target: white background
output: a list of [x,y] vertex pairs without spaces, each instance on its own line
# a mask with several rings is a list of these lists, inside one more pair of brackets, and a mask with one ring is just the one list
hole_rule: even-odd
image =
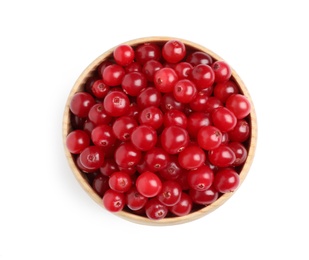
[[[309,159],[308,108],[309,45],[308,34],[309,19],[306,1],[138,1],[29,1],[0,1],[0,111],[1,115],[0,140],[1,177],[0,182],[0,259],[198,259],[309,259],[308,166]],[[187,39],[205,46],[221,56],[236,70],[247,86],[254,102],[258,118],[258,144],[255,159],[247,178],[241,187],[226,204],[206,217],[186,224],[165,227],[143,226],[123,220],[107,212],[93,201],[80,186],[71,172],[64,155],[61,132],[63,109],[70,90],[81,71],[98,56],[111,47],[135,38],[160,35]]]

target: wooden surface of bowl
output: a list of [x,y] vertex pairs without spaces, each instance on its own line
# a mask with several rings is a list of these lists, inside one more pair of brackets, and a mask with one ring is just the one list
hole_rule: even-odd
[[[109,57],[112,55],[115,46],[102,54],[97,58],[84,70],[75,83],[69,95],[65,106],[63,118],[62,130],[65,153],[70,167],[76,178],[85,191],[88,193],[93,200],[103,207],[102,198],[93,190],[84,173],[79,170],[76,165],[73,157],[66,147],[66,138],[72,129],[70,121],[70,111],[69,107],[72,96],[77,92],[82,91],[86,82],[94,73],[99,65]],[[114,214],[129,221],[141,224],[152,225],[171,225],[184,223],[195,220],[204,216],[215,210],[228,200],[237,190],[233,192],[223,194],[213,203],[182,217],[171,217],[158,220],[152,220],[145,217],[133,214],[124,210]],[[241,93],[247,97],[251,103],[251,112],[248,118],[250,128],[250,136],[248,144],[248,155],[246,161],[239,174],[240,178],[240,183],[239,188],[247,175],[253,160],[257,141],[257,121],[254,106],[250,95],[245,85],[239,76],[232,68],[232,74],[231,78],[238,84]],[[195,50],[204,52],[210,55],[214,61],[219,60],[224,60],[212,51],[200,45],[187,40],[171,37],[147,37],[137,39],[122,43],[123,44],[127,44],[133,47],[143,43],[163,43],[172,39],[177,39],[181,41],[189,48]]]

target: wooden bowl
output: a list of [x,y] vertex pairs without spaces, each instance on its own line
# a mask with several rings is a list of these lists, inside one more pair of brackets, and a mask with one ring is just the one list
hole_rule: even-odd
[[[75,164],[74,158],[68,150],[66,146],[66,137],[71,130],[69,105],[72,97],[77,91],[82,91],[86,82],[94,73],[99,65],[109,57],[111,56],[115,47],[105,52],[97,58],[84,70],[75,83],[70,93],[65,106],[63,121],[63,128],[62,130],[65,153],[70,167],[79,183],[90,196],[93,200],[103,207],[102,200],[100,196],[94,191],[88,182],[87,178],[84,173],[79,170]],[[226,193],[222,195],[213,203],[182,217],[175,217],[165,218],[161,220],[152,220],[145,217],[133,214],[123,210],[114,214],[129,221],[141,224],[150,225],[171,225],[184,223],[192,221],[202,217],[208,214],[216,209],[226,202],[235,192]],[[257,124],[255,110],[249,93],[245,85],[236,72],[232,69],[232,78],[238,85],[241,93],[247,97],[251,103],[251,112],[248,121],[251,128],[251,132],[248,144],[248,156],[245,163],[242,168],[240,174],[240,186],[246,177],[253,160],[257,141]],[[133,47],[146,42],[158,43],[162,43],[175,38],[167,37],[150,37],[146,38],[141,38],[122,43],[130,45]],[[214,61],[223,59],[210,50],[200,45],[187,40],[177,38],[187,46],[187,48],[208,53],[212,57]]]

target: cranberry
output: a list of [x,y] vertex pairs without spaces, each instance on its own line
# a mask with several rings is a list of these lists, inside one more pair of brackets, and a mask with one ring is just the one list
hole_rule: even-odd
[[157,196],[158,199],[163,205],[168,206],[172,206],[178,203],[180,199],[182,191],[182,189],[179,183],[175,181],[169,180],[162,183],[162,188],[158,195]]
[[247,121],[243,120],[238,120],[235,126],[232,130],[228,132],[228,136],[230,140],[230,141],[241,142],[245,142],[248,138],[250,134],[250,127]]
[[186,53],[186,48],[184,44],[180,41],[176,40],[168,40],[164,45],[162,49],[162,53],[163,57],[167,62],[171,63],[175,63],[179,62],[185,57]]
[[113,172],[119,171],[119,169],[117,164],[113,158],[108,158],[104,160],[104,162],[100,168],[100,173],[105,176],[111,176]]
[[155,172],[163,169],[167,166],[169,159],[169,155],[164,149],[157,147],[153,147],[153,148],[147,151],[144,158],[146,162],[147,166],[150,170]]
[[118,212],[122,210],[124,208],[125,204],[125,195],[122,193],[110,189],[106,191],[103,197],[103,204],[105,208],[111,212]]
[[199,204],[203,205],[207,205],[211,204],[217,200],[219,196],[219,195],[218,191],[213,187],[215,186],[212,186],[208,189],[203,191],[199,191],[194,189],[190,189],[189,193],[191,198],[192,198],[193,202]]
[[211,66],[215,74],[215,82],[223,82],[227,81],[231,77],[232,71],[229,65],[224,61],[215,61]]
[[194,83],[191,81],[187,79],[182,79],[184,80],[179,80],[175,85],[174,87],[173,94],[175,98],[178,102],[186,103],[190,103],[196,96],[197,92],[197,90]]
[[95,145],[99,147],[103,147],[110,148],[115,143],[116,139],[116,138],[111,127],[108,125],[99,125],[92,130],[91,135],[91,139]]
[[130,187],[131,189],[132,182],[131,178],[129,174],[124,172],[118,171],[119,172],[114,172],[109,178],[109,187],[115,191],[123,193],[129,191]]
[[148,81],[153,82],[154,78],[154,76],[155,72],[163,68],[163,66],[159,61],[155,60],[149,60],[144,64],[142,68],[142,72],[143,72]]
[[136,187],[139,193],[148,198],[157,196],[161,190],[162,188],[162,183],[160,179],[155,173],[148,171],[146,171],[139,175],[136,180]]
[[159,108],[152,106],[144,109],[143,109],[139,115],[139,123],[143,125],[147,125],[152,127],[155,129],[157,129],[162,125],[163,121],[163,116],[162,112]]
[[187,147],[183,150],[183,151],[179,153],[178,159],[179,163],[181,166],[182,167],[189,170],[198,168],[199,167],[204,163],[206,158],[205,155],[204,151],[198,146],[196,145],[192,145]]
[[221,167],[228,167],[232,165],[235,161],[236,157],[233,151],[229,146],[225,145],[224,145],[219,146],[219,147],[209,151],[208,154],[208,158],[210,162],[211,163],[216,166]]
[[166,167],[158,172],[163,179],[168,180],[175,180],[179,178],[182,175],[183,171],[183,170],[179,164],[178,159],[179,158],[175,155],[170,157]]
[[131,63],[125,67],[125,71],[126,73],[135,72],[142,72],[142,67],[140,63],[136,62],[133,62]]
[[141,153],[132,143],[128,142],[127,142],[118,146],[118,147],[115,152],[115,160],[118,165],[118,166],[126,168],[126,167],[130,167],[135,165],[140,161],[141,157]]
[[137,96],[142,90],[146,88],[147,84],[147,82],[146,78],[143,73],[137,72],[129,72],[131,73],[127,73],[124,77],[121,84],[124,91],[126,93],[131,96]]
[[226,168],[219,170],[216,174],[214,180],[214,186],[216,190],[222,193],[224,193],[231,192],[236,190],[240,182],[239,176],[236,171],[235,171],[231,168]]
[[201,127],[211,125],[211,122],[209,114],[201,112],[194,112],[190,114],[188,118],[187,129],[188,132],[191,137],[196,138]]
[[108,113],[112,116],[120,116],[125,115],[128,109],[129,109],[130,103],[129,99],[125,93],[118,91],[114,91],[107,94],[107,95],[104,100],[103,104],[106,111]]
[[148,200],[145,206],[145,211],[148,218],[154,220],[158,220],[162,219],[167,216],[168,210],[167,206],[163,205],[157,198],[153,198],[149,200]]
[[114,64],[107,66],[104,70],[102,76],[104,83],[109,86],[117,86],[121,84],[122,80],[125,75],[125,71],[123,67],[119,65],[115,64]]
[[156,145],[157,141],[157,134],[155,130],[150,126],[144,125],[140,125],[133,129],[131,136],[131,141],[133,145],[137,148],[142,151],[147,151],[151,149]]
[[100,80],[96,80],[92,85],[91,90],[94,96],[101,99],[105,97],[108,92],[110,88],[109,86],[105,84],[103,80],[99,79]]
[[137,97],[137,104],[139,109],[141,109],[141,110],[151,106],[159,107],[161,102],[161,94],[156,88],[152,87],[148,87],[140,93]]
[[205,165],[203,165],[198,168],[190,171],[188,173],[187,179],[188,177],[188,183],[190,187],[191,188],[199,191],[203,191],[208,189],[212,184],[214,177],[213,171],[211,170],[209,166]]
[[101,174],[100,174],[96,176],[92,182],[92,187],[98,195],[102,198],[104,194],[109,188],[109,179],[108,177]]
[[90,109],[95,103],[95,101],[93,97],[88,93],[84,92],[79,92],[75,94],[74,95],[71,100],[70,105],[70,111],[75,115],[79,117],[87,117]]
[[174,109],[170,110],[169,110],[164,114],[163,119],[163,123],[165,127],[173,126],[177,126],[181,127],[185,129],[187,126],[187,119],[186,115],[182,112],[178,110]]
[[122,141],[126,141],[130,140],[131,134],[135,127],[139,126],[138,125],[136,121],[133,117],[125,116],[121,116],[123,117],[118,117],[114,122],[112,126],[112,129],[114,134],[118,139]]
[[212,68],[210,66],[202,64],[201,64],[194,67],[191,73],[191,77],[190,77],[195,84],[197,89],[200,90],[205,89],[211,87],[214,82],[215,78],[215,75]]
[[193,68],[193,67],[190,63],[186,62],[179,62],[181,63],[177,63],[177,64],[174,68],[175,71],[179,79],[185,79],[189,78],[190,75]]
[[236,125],[237,121],[237,119],[233,113],[232,111],[225,107],[219,107],[215,109],[214,109],[211,114],[212,121],[214,125],[215,126],[220,130],[223,132],[227,132],[232,130]]
[[88,169],[93,170],[99,169],[102,165],[104,161],[104,154],[102,150],[97,146],[89,146],[83,150],[80,155],[80,162],[82,166]]
[[146,197],[139,193],[136,187],[134,186],[132,186],[130,190],[126,193],[126,199],[127,205],[131,210],[136,211],[141,209],[144,207],[148,200],[147,197]]
[[198,132],[197,139],[199,146],[203,148],[205,150],[211,150],[216,148],[220,146],[222,139],[222,134],[219,129],[213,126],[204,126],[200,128]]
[[222,103],[225,103],[226,99],[231,95],[234,94],[238,94],[239,92],[238,86],[233,81],[229,80],[228,81],[217,83],[214,88],[214,96],[218,98]]
[[212,57],[206,53],[205,52],[197,51],[192,53],[187,57],[186,61],[194,66],[196,66],[200,64],[209,65],[213,64],[212,63]]
[[113,56],[117,64],[121,65],[122,66],[126,66],[133,62],[134,58],[134,51],[132,47],[128,45],[124,44],[116,47],[113,52]]
[[94,125],[95,126],[103,124],[109,124],[112,119],[112,117],[107,113],[102,104],[98,103],[100,104],[97,104],[93,105],[89,111],[88,116],[89,119]]
[[186,193],[182,192],[180,198],[180,200],[176,204],[169,208],[170,211],[177,216],[183,216],[187,215],[191,212],[192,206],[192,200],[190,196]]
[[162,112],[166,112],[170,110],[174,109],[182,111],[184,110],[184,104],[180,102],[176,101],[172,93],[167,93],[162,96],[162,98],[160,107],[162,111]]
[[152,60],[159,60],[161,56],[161,51],[159,46],[153,43],[146,43],[138,46],[135,51],[135,57],[138,63],[139,63],[142,65],[146,63],[147,61]]
[[164,129],[161,135],[161,144],[163,148],[164,149],[170,154],[176,154],[180,152],[188,145],[189,141],[189,137],[188,133],[185,129],[178,126],[169,126]]
[[231,94],[226,101],[226,108],[233,112],[237,119],[242,119],[244,118],[250,113],[251,107],[249,100],[244,95],[238,94]]
[[247,157],[247,151],[244,145],[243,145],[239,142],[230,142],[229,144],[228,142],[228,147],[231,148],[234,153],[236,158],[233,164],[233,166],[239,166],[243,164],[246,161]]
[[171,68],[163,68],[155,72],[154,77],[154,83],[156,87],[160,92],[165,93],[172,92],[176,83],[178,79],[178,77],[175,71]]
[[76,130],[71,132],[70,132],[66,138],[66,145],[70,153],[74,154],[78,154],[82,152],[84,149],[88,147],[90,143],[90,139],[88,134],[84,131],[80,130]]

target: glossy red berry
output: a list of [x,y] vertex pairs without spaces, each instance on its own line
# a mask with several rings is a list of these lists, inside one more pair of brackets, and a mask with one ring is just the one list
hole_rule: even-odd
[[215,109],[214,109],[211,114],[211,118],[213,123],[220,131],[225,132],[231,131],[236,125],[237,121],[237,119],[233,112],[227,108],[225,107],[219,107]]
[[194,83],[191,81],[187,79],[182,79],[177,82],[174,87],[173,94],[175,98],[178,102],[186,103],[190,103],[196,96],[197,94],[197,90]]
[[168,180],[162,183],[162,188],[158,195],[157,196],[158,199],[163,205],[168,206],[172,206],[178,203],[180,199],[182,191],[182,187],[180,185],[177,181]]
[[124,44],[123,44],[116,47],[113,52],[113,56],[117,64],[118,64],[122,66],[126,66],[133,62],[134,58],[134,51],[132,47],[128,45]]
[[103,80],[99,79],[94,82],[91,88],[91,90],[94,96],[100,99],[104,98],[108,92],[110,88],[109,86],[105,84]]
[[80,130],[77,130],[70,132],[66,138],[66,147],[68,148],[69,152],[73,154],[77,154],[81,153],[84,149],[88,147],[90,143],[90,139],[88,134],[84,131]]
[[137,189],[139,193],[148,198],[157,196],[161,190],[162,188],[162,183],[160,179],[155,173],[149,171],[145,171],[147,172],[144,172],[137,177],[135,184]]
[[129,116],[121,116],[123,117],[118,117],[114,122],[112,126],[112,129],[115,136],[121,141],[126,141],[130,140],[132,132],[138,125],[138,124],[134,118]]
[[249,138],[250,132],[250,127],[248,123],[248,122],[243,119],[239,120],[238,120],[235,126],[232,130],[228,132],[228,136],[230,140],[231,141],[240,142],[244,142]]
[[235,155],[235,160],[233,164],[233,166],[239,166],[243,164],[246,161],[247,157],[247,151],[244,145],[239,142],[230,142],[229,144],[228,142],[228,147],[232,149]]
[[195,145],[189,145],[191,146],[187,146],[183,151],[179,153],[178,159],[180,166],[184,168],[190,170],[195,169],[201,166],[205,161],[206,157],[204,152],[199,146]]
[[214,88],[214,96],[219,99],[222,103],[226,103],[225,102],[230,95],[239,93],[239,89],[237,85],[233,81],[229,80],[228,81],[217,83]]
[[226,168],[219,170],[216,174],[214,180],[214,186],[216,190],[222,193],[225,193],[234,191],[238,188],[240,181],[238,173],[231,168]]
[[128,96],[123,92],[119,91],[113,91],[106,95],[103,103],[105,111],[112,116],[116,117],[125,115],[129,109],[130,103]]
[[159,46],[153,43],[145,43],[138,46],[135,51],[135,57],[138,63],[139,63],[142,65],[146,63],[147,61],[152,60],[159,60],[161,56],[161,50]]
[[148,218],[154,220],[159,220],[165,218],[168,212],[168,210],[167,206],[163,205],[157,198],[153,198],[148,200],[145,206],[145,212]]
[[80,161],[81,165],[87,169],[94,170],[99,169],[102,165],[104,161],[104,152],[97,146],[89,146],[83,150],[80,155]]
[[188,145],[189,141],[189,137],[188,133],[184,128],[177,126],[170,126],[163,129],[161,136],[161,144],[162,148],[170,154],[176,154],[184,150],[187,145]]
[[179,62],[185,57],[186,53],[186,48],[184,44],[181,41],[177,40],[168,40],[164,45],[162,49],[162,55],[165,60],[170,63],[175,63]]
[[141,91],[145,89],[147,85],[147,80],[143,73],[137,72],[130,72],[125,75],[122,81],[121,85],[124,92],[131,96],[137,96],[139,95]]
[[180,62],[179,64],[178,62],[174,68],[175,71],[179,79],[185,79],[189,78],[190,75],[193,68],[193,67],[190,63],[186,62]]
[[210,126],[204,126],[200,128],[197,135],[197,139],[199,146],[203,148],[205,150],[211,150],[216,148],[219,147],[222,141],[222,135],[221,131],[217,128],[213,126],[209,125]]
[[108,125],[99,125],[92,130],[91,135],[91,139],[94,144],[99,147],[111,148],[110,147],[116,142],[116,138],[111,127]]
[[182,112],[178,110],[174,109],[171,109],[166,112],[163,117],[163,123],[165,127],[165,128],[171,126],[178,126],[183,128],[186,129],[187,125],[187,119],[186,115]]
[[116,86],[121,85],[122,80],[125,75],[125,71],[123,67],[117,64],[113,64],[108,66],[104,69],[102,76],[104,83],[109,86]]
[[190,187],[191,188],[200,191],[204,191],[208,189],[209,189],[213,182],[214,176],[213,172],[210,168],[210,167],[206,165],[203,165],[198,168],[190,171],[188,173],[187,179],[188,177],[188,183]]
[[125,195],[122,193],[110,189],[105,192],[105,193],[102,200],[103,202],[104,207],[109,211],[112,212],[118,212],[122,210],[124,208],[125,204]]
[[190,196],[187,193],[183,192],[182,191],[179,202],[174,205],[170,207],[169,208],[170,212],[171,212],[175,215],[181,217],[179,216],[184,216],[189,214],[191,212],[192,206],[192,200]]
[[115,152],[115,160],[118,165],[119,166],[124,168],[131,167],[137,165],[141,158],[141,151],[136,148],[131,142],[127,142],[120,145],[119,145]]
[[224,61],[215,61],[211,66],[214,72],[215,76],[215,82],[225,82],[230,79],[232,72],[232,71],[229,65]]
[[144,90],[138,95],[136,100],[137,102],[138,108],[141,109],[141,110],[151,106],[159,107],[161,102],[161,94],[156,88],[152,87],[149,87]]
[[159,171],[159,174],[163,179],[168,180],[175,180],[179,178],[182,174],[184,170],[179,164],[178,160],[178,156],[174,155],[169,157],[169,160],[166,167],[163,169]]
[[151,126],[145,125],[140,125],[133,129],[131,136],[131,141],[134,146],[138,149],[142,151],[147,151],[151,149],[156,145],[157,141],[157,133]]
[[93,105],[89,111],[88,116],[89,120],[96,126],[103,124],[109,124],[112,119],[112,118],[107,112],[104,108],[103,104],[99,103]]
[[139,193],[136,187],[134,186],[132,186],[130,190],[126,193],[126,201],[127,205],[131,210],[136,211],[141,209],[144,207],[148,200],[148,198]]
[[157,147],[153,147],[152,149],[148,150],[145,154],[144,159],[146,162],[147,166],[150,170],[155,172],[163,169],[168,165],[169,159],[169,155],[163,148]]
[[104,161],[104,162],[100,168],[100,173],[105,176],[111,176],[113,172],[119,171],[119,168],[117,164],[114,159],[115,158],[106,158]]
[[108,177],[101,174],[98,174],[94,179],[92,182],[92,187],[97,194],[102,198],[104,194],[109,188],[109,183],[108,185],[109,179]]
[[149,107],[148,107],[142,110],[139,115],[139,123],[143,125],[147,125],[153,127],[151,128],[158,129],[163,123],[163,115],[162,111],[158,108],[153,106]]
[[251,109],[251,105],[250,102],[247,97],[241,94],[234,94],[230,96],[229,96],[227,100],[226,101],[226,108],[233,112],[237,119],[242,119],[249,115]]
[[194,66],[196,66],[200,64],[209,65],[211,65],[213,62],[212,57],[208,54],[204,52],[199,51],[195,51],[189,55],[188,56],[186,60],[186,61]]
[[166,112],[170,110],[174,109],[178,110],[183,111],[185,107],[183,103],[177,101],[174,97],[172,93],[167,93],[162,96],[160,108],[161,108],[162,112]]
[[204,191],[199,191],[194,189],[190,189],[189,194],[193,202],[197,204],[203,205],[207,205],[211,204],[217,200],[219,196],[219,195],[218,191],[213,187],[215,186],[211,186],[210,188]]
[[202,64],[201,64],[194,67],[191,73],[191,77],[190,78],[195,84],[197,89],[200,90],[205,89],[211,87],[214,82],[215,78],[215,75],[212,68],[210,66]]
[[95,100],[94,99],[89,93],[83,92],[77,92],[72,98],[70,104],[70,111],[75,115],[79,117],[87,117],[90,109],[95,104]]
[[149,60],[144,64],[142,68],[142,72],[143,72],[145,76],[148,81],[153,82],[154,78],[154,76],[155,72],[163,68],[163,66],[159,61],[155,60]]
[[163,68],[155,72],[154,77],[154,82],[155,86],[160,92],[165,93],[173,92],[174,86],[178,80],[178,77],[175,71],[171,68]]
[[227,167],[232,166],[232,165],[235,161],[236,157],[233,151],[229,146],[221,144],[223,145],[220,146],[212,150],[208,151],[208,158],[210,163],[216,166],[221,167]]
[[192,112],[188,117],[187,130],[190,136],[194,138],[196,138],[201,127],[211,125],[211,121],[210,116],[208,113],[198,112]]
[[132,185],[132,181],[130,175],[127,173],[121,171],[117,171],[112,174],[109,179],[109,187],[115,191],[123,193],[129,191]]

